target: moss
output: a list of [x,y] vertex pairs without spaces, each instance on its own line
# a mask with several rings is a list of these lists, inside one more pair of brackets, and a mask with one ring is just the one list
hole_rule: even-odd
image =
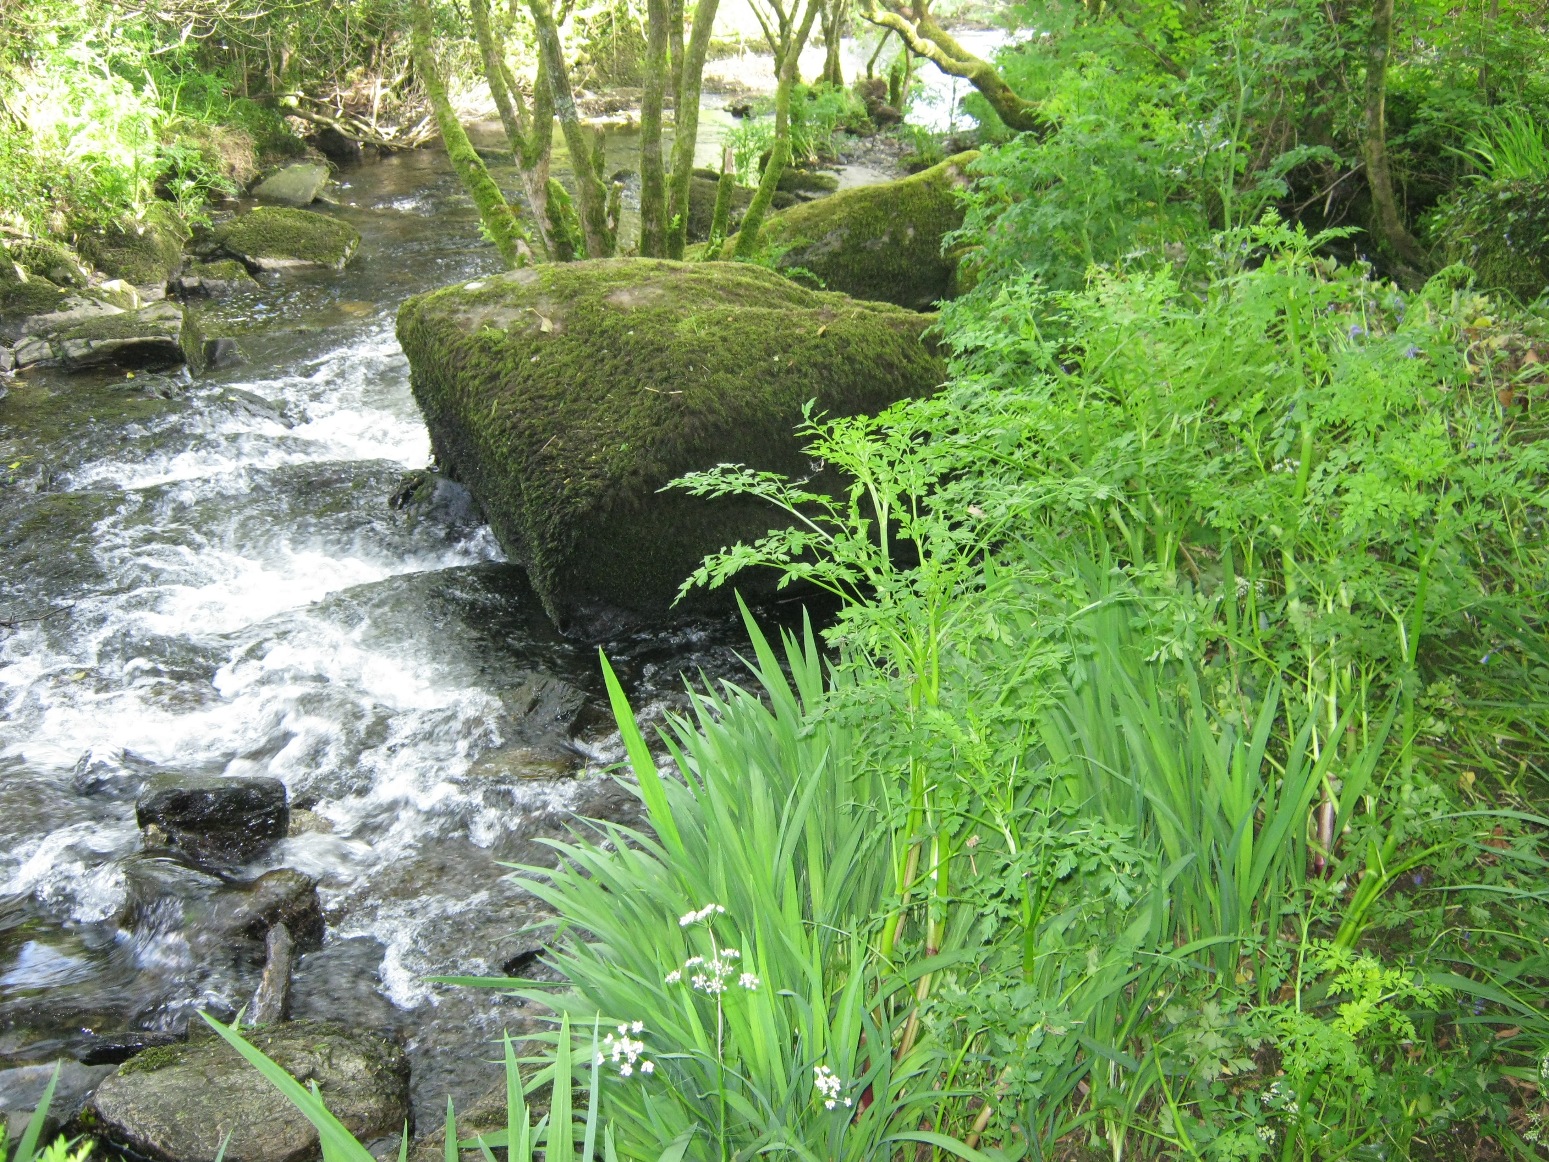
[[1525,301],[1533,300],[1549,286],[1549,181],[1486,182],[1467,190],[1437,214],[1430,227],[1451,261],[1467,263],[1478,274],[1481,285],[1489,289],[1510,292]]
[[109,360],[101,355],[66,358],[66,364],[84,367],[110,361],[122,366],[164,366],[182,361],[197,369],[203,365],[203,338],[190,316],[173,303],[163,301],[136,311],[96,316],[62,329],[49,337],[56,352],[65,351],[70,343],[83,341],[98,346],[132,340],[143,341],[137,348],[121,349]]
[[[687,237],[692,242],[704,242],[711,236],[719,187],[719,176],[707,177],[696,171],[690,182],[688,226]],[[753,191],[744,186],[729,184],[729,223],[735,226],[753,197]]]
[[157,202],[148,207],[143,219],[113,228],[103,233],[83,236],[81,243],[82,252],[105,274],[141,286],[163,284],[182,267],[183,247],[191,235],[188,228],[168,204]]
[[33,278],[25,282],[0,282],[0,318],[13,318],[18,319],[53,312],[59,308],[66,295],[65,291],[43,278]]
[[358,232],[349,224],[324,214],[306,210],[265,206],[259,207],[216,228],[213,234],[214,241],[226,251],[250,265],[288,262],[319,265],[341,270],[355,254],[361,240]]
[[144,1049],[120,1065],[117,1072],[121,1076],[152,1072],[175,1063],[187,1054],[187,1043],[181,1043],[163,1046],[156,1046]]
[[9,249],[12,259],[29,275],[45,278],[58,285],[80,288],[86,286],[89,280],[90,271],[78,256],[66,246],[50,240],[34,239],[12,244]]
[[966,183],[965,166],[979,155],[972,151],[956,155],[927,171],[899,181],[848,190],[771,215],[762,227],[761,250],[780,269],[800,268],[815,274],[829,290],[921,310],[953,294],[956,260],[941,253],[945,235],[961,226],[964,214],[956,193]]
[[806,400],[835,415],[879,410],[898,399],[931,392],[944,376],[944,365],[920,337],[929,320],[908,312],[802,288],[766,269],[746,264],[619,259],[540,266],[409,299],[399,314],[398,335],[411,364],[413,392],[426,418],[438,459],[473,493],[508,553],[525,566],[549,613],[562,623],[589,603],[659,613],[703,555],[767,530],[776,519],[762,501],[710,501],[657,490],[683,472],[730,461],[800,475],[810,471],[793,433]]

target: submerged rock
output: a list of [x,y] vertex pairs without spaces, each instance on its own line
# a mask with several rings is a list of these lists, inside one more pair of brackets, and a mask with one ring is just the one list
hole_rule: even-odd
[[[309,1121],[261,1074],[222,1039],[205,1037],[183,1044],[146,1050],[127,1062],[97,1088],[86,1108],[95,1133],[117,1148],[159,1162],[212,1162],[224,1141],[227,1162],[298,1162],[318,1156],[320,1139]],[[297,1021],[244,1032],[251,1042],[304,1084],[316,1084],[327,1107],[358,1140],[398,1135],[409,1115],[407,1060],[399,1047],[379,1037],[330,1022]]]
[[183,267],[184,260],[183,247],[190,237],[190,231],[172,207],[157,201],[151,205],[142,220],[117,226],[101,234],[87,235],[81,242],[82,253],[104,274],[140,286],[162,286]]
[[294,869],[282,868],[266,873],[249,885],[224,892],[215,899],[210,925],[215,932],[226,938],[263,939],[271,928],[284,924],[302,951],[321,947],[325,926],[316,879]]
[[257,284],[243,263],[233,259],[194,263],[172,283],[173,289],[181,298],[222,297],[238,291],[255,288]]
[[199,368],[203,362],[203,340],[182,309],[175,304],[162,301],[135,311],[114,309],[101,313],[93,311],[83,318],[70,318],[69,313],[31,320],[34,326],[49,323],[45,334],[29,336],[17,345],[15,352],[18,366],[58,365],[71,372],[111,366],[132,369],[164,368],[187,362]]
[[315,162],[297,162],[285,166],[261,180],[252,190],[252,196],[259,201],[294,207],[304,207],[317,200],[330,178],[327,165]]
[[769,216],[761,233],[761,244],[774,254],[777,269],[803,268],[817,276],[828,290],[923,311],[955,293],[956,260],[942,254],[944,236],[962,225],[964,215],[956,193],[967,184],[966,166],[979,155],[968,151],[921,173],[898,181],[850,189]]
[[285,785],[277,779],[265,777],[192,777],[164,775],[153,777],[136,802],[136,818],[150,845],[153,839],[179,849],[197,862],[216,864],[240,863],[252,859],[288,832],[288,809]]
[[361,240],[360,234],[349,224],[324,214],[298,209],[275,207],[259,207],[216,228],[211,236],[218,246],[253,270],[280,271],[302,267],[320,267],[342,270],[355,254]]
[[902,398],[930,393],[944,379],[944,364],[920,336],[930,321],[896,308],[803,289],[769,270],[748,264],[619,259],[546,265],[483,279],[410,299],[399,313],[398,332],[439,462],[472,491],[506,552],[524,567],[550,615],[563,625],[606,608],[661,615],[704,555],[764,533],[781,519],[766,502],[739,498],[707,500],[660,488],[682,473],[730,461],[804,477],[812,470],[795,432],[807,400],[829,416],[876,411]]

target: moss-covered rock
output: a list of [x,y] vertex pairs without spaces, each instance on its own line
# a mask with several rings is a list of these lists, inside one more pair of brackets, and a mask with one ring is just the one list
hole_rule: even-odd
[[0,280],[0,342],[14,342],[29,332],[34,319],[59,311],[68,297],[66,290],[42,278],[31,278],[26,281],[14,280]]
[[413,392],[427,420],[438,460],[472,491],[508,554],[524,566],[550,614],[564,626],[605,608],[659,615],[704,555],[766,532],[779,518],[765,503],[739,499],[710,501],[659,488],[683,473],[730,461],[801,476],[811,471],[794,432],[807,400],[831,416],[876,411],[903,397],[926,395],[945,378],[942,361],[920,336],[930,320],[896,308],[803,288],[765,268],[744,264],[618,259],[538,266],[456,286],[408,300],[398,315],[398,335],[411,364]]
[[194,325],[177,304],[163,301],[134,311],[120,311],[88,317],[50,328],[46,333],[29,338],[15,347],[18,366],[57,364],[72,372],[108,366],[134,369],[172,367],[185,362],[199,368],[203,360],[203,341]]
[[342,270],[356,252],[361,240],[360,234],[349,224],[324,214],[300,209],[263,206],[221,225],[213,233],[213,239],[220,248],[252,269],[273,271],[312,266]]
[[69,248],[52,240],[32,239],[13,243],[9,248],[12,259],[29,275],[44,278],[59,286],[81,288],[89,284],[90,268]]
[[1549,181],[1485,182],[1465,191],[1433,218],[1432,231],[1451,261],[1467,263],[1478,274],[1481,284],[1489,289],[1509,292],[1528,302],[1549,288]]
[[169,204],[154,201],[140,220],[121,224],[102,233],[85,235],[81,242],[81,251],[103,273],[138,286],[161,286],[180,270],[184,260],[183,249],[190,236],[190,230]]
[[221,297],[244,290],[253,288],[257,285],[246,265],[234,259],[228,259],[209,262],[195,262],[174,282],[172,290],[182,298]]
[[[319,1155],[319,1138],[311,1123],[229,1045],[211,1036],[180,1044],[150,1048],[129,1059],[93,1093],[81,1122],[100,1138],[132,1156],[167,1162],[208,1162],[223,1147],[230,1162],[299,1162]],[[254,1044],[294,1076],[316,1084],[330,1111],[358,1138],[365,1140],[399,1134],[408,1113],[408,1064],[402,1049],[380,1038],[330,1023],[297,1021],[245,1033]]]
[[[956,192],[967,183],[966,166],[979,155],[972,151],[957,155],[924,172],[898,181],[851,189],[771,215],[762,227],[761,242],[779,269],[799,268],[814,273],[828,289],[861,298],[923,310],[955,293],[956,260],[943,254],[943,237],[963,224],[963,211]],[[728,242],[726,253],[734,251],[736,242]]]
[[327,165],[315,162],[296,162],[282,167],[267,176],[254,187],[251,195],[259,201],[298,208],[306,206],[317,200],[326,186],[330,175]]

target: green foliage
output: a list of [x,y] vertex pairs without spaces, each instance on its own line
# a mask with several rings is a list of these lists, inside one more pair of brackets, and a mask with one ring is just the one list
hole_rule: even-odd
[[1467,138],[1467,152],[1478,162],[1487,178],[1496,181],[1549,181],[1549,133],[1543,124],[1528,111],[1518,108],[1494,110]]
[[[790,122],[792,164],[800,166],[832,162],[839,156],[834,136],[843,130],[860,127],[868,121],[864,104],[854,92],[844,87],[819,84],[814,86],[796,85],[792,94]],[[739,181],[754,188],[758,185],[763,159],[773,144],[773,100],[756,104],[758,115],[744,121],[726,136],[725,144],[732,149]]]

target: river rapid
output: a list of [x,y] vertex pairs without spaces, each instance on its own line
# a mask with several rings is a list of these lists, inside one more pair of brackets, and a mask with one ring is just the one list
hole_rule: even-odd
[[[224,302],[195,307],[207,332],[237,336],[249,362],[228,372],[17,378],[0,408],[0,846],[0,1110],[25,1102],[47,1073],[36,1065],[78,1055],[94,1034],[184,1029],[200,1008],[227,1018],[251,1000],[263,963],[257,943],[211,950],[192,930],[223,879],[142,847],[133,802],[152,773],[267,775],[283,779],[298,815],[289,838],[231,880],[286,866],[318,877],[328,925],[325,947],[298,959],[291,1016],[332,1018],[397,1034],[410,1050],[416,1111],[433,1122],[449,1092],[464,1106],[495,1082],[488,1040],[530,1027],[518,1002],[487,991],[431,986],[429,974],[499,974],[536,948],[528,900],[500,863],[543,858],[539,837],[563,835],[575,812],[628,816],[632,801],[602,769],[619,756],[592,645],[559,637],[477,516],[455,503],[400,512],[388,503],[404,471],[428,466],[431,451],[393,331],[396,307],[409,294],[491,272],[497,264],[439,150],[393,157],[343,174],[338,213],[364,234],[361,254],[344,274],[294,275]],[[697,623],[605,643],[636,699],[653,716],[677,695],[683,673],[737,674],[741,629],[729,621]],[[86,1086],[96,1076],[75,1066],[67,1081]]]

